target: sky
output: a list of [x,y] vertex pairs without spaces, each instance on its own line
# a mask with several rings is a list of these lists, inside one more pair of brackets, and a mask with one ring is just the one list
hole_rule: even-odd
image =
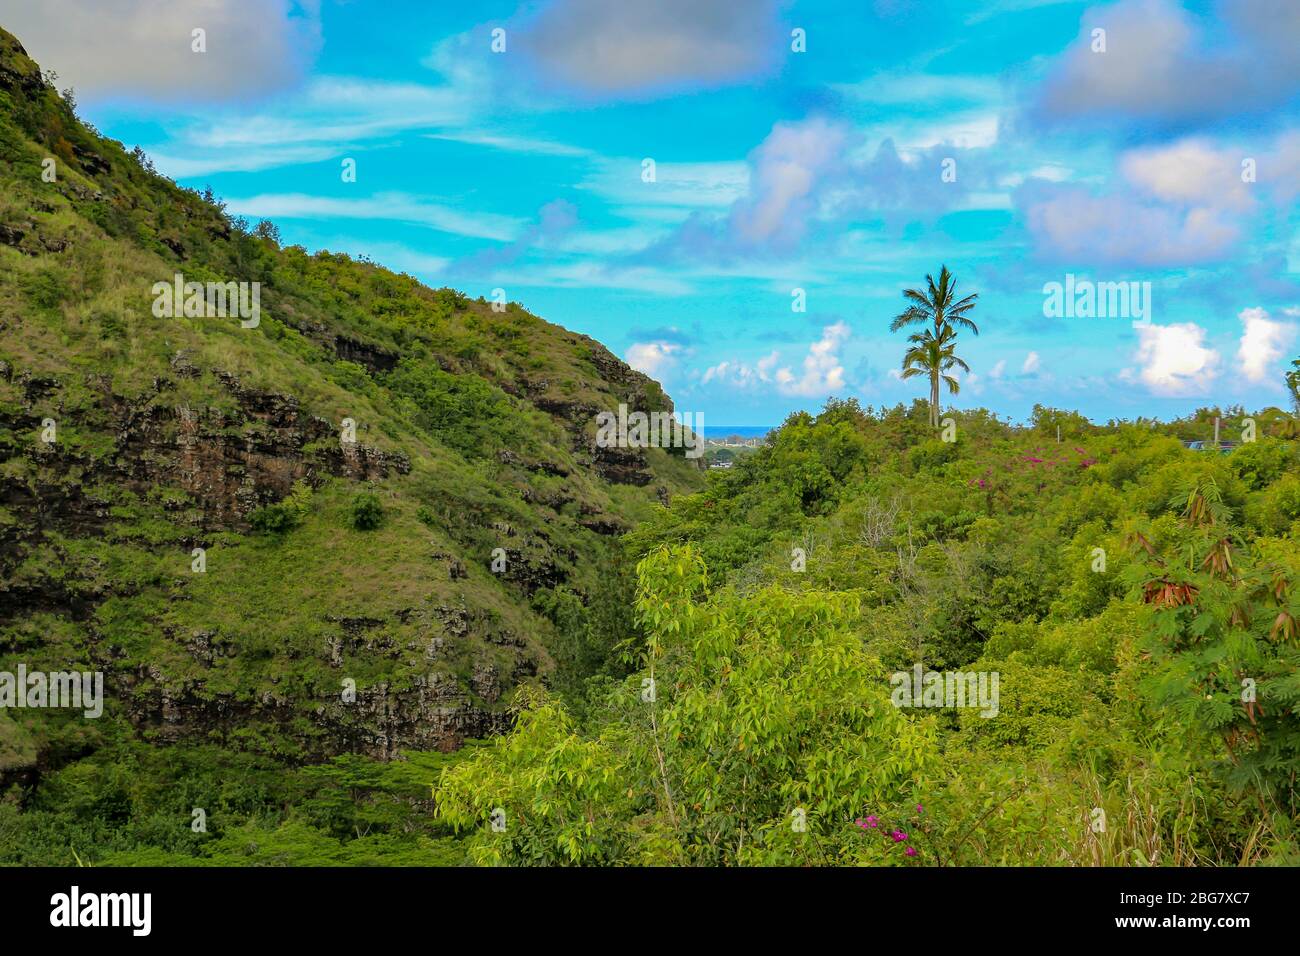
[[[234,214],[275,221],[285,243],[364,256],[430,284],[492,299],[495,290],[541,317],[592,337],[662,383],[679,407],[717,425],[770,425],[836,395],[879,408],[925,396],[926,383],[898,376],[906,333],[888,331],[908,289],[948,265],[962,294],[978,293],[978,336],[961,333],[957,351],[972,367],[951,402],[1023,421],[1035,404],[1079,410],[1095,419],[1178,416],[1203,405],[1288,406],[1282,375],[1300,350],[1300,4],[1291,0],[1127,0],[1101,5],[1060,0],[790,0],[573,0],[442,2],[322,0],[0,0],[0,23],[75,92],[80,114],[105,134],[150,153],[159,171],[195,189],[210,186]],[[1053,308],[1052,282],[1071,291],[1069,307]],[[1103,288],[1092,314],[1076,297]]]

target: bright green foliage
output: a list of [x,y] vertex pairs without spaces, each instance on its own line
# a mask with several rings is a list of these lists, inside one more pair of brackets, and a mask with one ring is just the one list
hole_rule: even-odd
[[352,525],[355,529],[365,531],[377,529],[383,524],[384,512],[382,503],[374,493],[368,492],[363,492],[356,495],[352,503],[350,512]]
[[[731,864],[820,862],[845,859],[856,847],[849,821],[864,807],[901,806],[928,783],[940,760],[932,725],[909,720],[890,703],[884,671],[846,627],[858,610],[851,595],[791,594],[771,588],[742,601],[731,595],[707,596],[704,564],[690,548],[656,552],[639,566],[638,612],[648,636],[643,670],[614,690],[607,709],[624,720],[593,739],[575,729],[553,701],[523,711],[516,731],[501,744],[447,773],[438,792],[439,817],[459,827],[479,825],[470,856],[496,863],[566,862]],[[492,832],[489,817],[499,806],[507,820],[505,832]]]
[[414,407],[413,417],[422,427],[448,445],[468,454],[479,456],[490,454],[498,447],[518,447],[523,438],[505,393],[478,376],[450,374],[427,362],[406,359],[386,379],[388,387],[396,394],[410,401]]
[[[232,218],[217,199],[159,178],[145,157],[89,130],[5,31],[0,33],[0,310],[19,332],[0,340],[0,594],[0,670],[94,668],[106,672],[106,712],[93,722],[62,709],[0,711],[0,864],[187,865],[569,864],[1160,865],[1297,864],[1299,476],[1296,420],[1276,408],[1253,412],[1259,438],[1228,453],[1188,451],[1182,441],[1210,441],[1217,418],[1233,439],[1246,410],[1203,408],[1175,422],[1092,424],[1073,412],[1036,406],[1028,429],[981,410],[955,411],[956,441],[935,435],[938,398],[880,410],[833,398],[819,415],[795,412],[765,445],[706,478],[679,454],[652,448],[632,472],[611,478],[590,456],[593,408],[667,409],[663,389],[594,343],[509,304],[505,311],[346,255],[281,246],[275,225]],[[464,714],[510,732],[454,754],[384,751],[385,762],[346,752],[411,726],[381,723],[434,685],[467,704]],[[182,269],[189,280],[262,282],[261,325],[154,315],[148,290]],[[915,666],[999,674],[999,712],[893,706],[890,677]],[[945,269],[895,321],[943,334],[975,328]],[[363,717],[340,702],[340,677],[355,678]],[[346,416],[358,427],[358,448],[340,450],[335,429]],[[44,417],[59,419],[55,448],[36,442]],[[510,573],[488,570],[493,548],[508,548]],[[58,159],[57,183],[40,177],[45,157]],[[206,809],[207,830],[191,828],[193,808]]]
[[1269,812],[1294,820],[1300,807],[1296,774],[1300,764],[1300,588],[1300,552],[1293,539],[1259,538],[1246,544],[1214,479],[1208,476],[1190,486],[1177,500],[1182,502],[1182,520],[1158,547],[1152,543],[1159,531],[1134,531],[1139,561],[1129,572],[1137,593],[1155,611],[1146,647],[1154,666],[1146,685],[1155,701],[1192,733],[1222,740],[1226,753],[1221,766],[1236,789],[1253,794]]
[[[385,763],[350,754],[313,767],[287,768],[272,760],[208,745],[186,744],[157,749],[141,741],[120,740],[112,751],[106,749],[51,773],[24,808],[12,800],[0,801],[0,865],[194,866],[199,865],[462,865],[466,860],[462,842],[427,816],[431,782],[446,767],[474,753],[474,744],[457,754],[408,752],[403,760]],[[195,829],[194,808],[204,809],[203,827]]]
[[[1202,427],[1202,417],[1161,427],[1093,426],[1068,413],[1043,409],[1033,430],[1017,430],[983,413],[958,414],[958,442],[931,440],[921,408],[874,411],[835,401],[819,416],[793,415],[769,443],[635,530],[628,539],[643,558],[638,568],[639,669],[578,720],[555,699],[530,700],[514,733],[446,774],[438,790],[439,818],[470,834],[471,858],[495,863],[980,865],[1223,865],[1294,861],[1297,685],[1292,589],[1297,550],[1289,523],[1267,538],[1240,522],[1244,510],[1282,525],[1298,470],[1292,442],[1266,438],[1229,455],[1187,450],[1169,434]],[[989,717],[972,708],[895,708],[890,701],[890,674],[917,664],[999,675],[998,713]],[[1142,586],[1153,577],[1196,588],[1196,602],[1164,608]],[[1257,682],[1258,705],[1243,707],[1240,682],[1248,674]],[[1231,572],[1215,572],[1225,538],[1230,541]],[[506,829],[494,833],[489,818],[499,807]],[[1233,625],[1234,607],[1251,623]]]
[[249,521],[254,529],[275,533],[281,533],[299,526],[311,511],[312,489],[306,482],[298,481],[283,501],[265,506],[250,514]]

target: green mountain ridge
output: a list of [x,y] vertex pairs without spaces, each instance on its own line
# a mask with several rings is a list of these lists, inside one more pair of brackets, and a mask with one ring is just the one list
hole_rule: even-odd
[[[673,408],[659,386],[591,339],[545,322],[512,302],[502,311],[450,289],[435,290],[364,260],[281,245],[269,224],[252,230],[215,201],[155,174],[147,159],[86,127],[13,37],[0,29],[0,670],[103,670],[107,689],[103,719],[46,710],[0,711],[0,790],[35,787],[50,773],[122,741],[198,743],[295,763],[351,752],[389,760],[407,749],[448,750],[509,725],[508,697],[518,683],[540,679],[562,689],[603,667],[606,647],[627,636],[628,577],[617,536],[662,502],[702,481],[697,463],[661,449],[597,448],[595,415],[623,404],[649,411]],[[249,329],[236,318],[157,316],[154,284],[258,282],[261,320]]]

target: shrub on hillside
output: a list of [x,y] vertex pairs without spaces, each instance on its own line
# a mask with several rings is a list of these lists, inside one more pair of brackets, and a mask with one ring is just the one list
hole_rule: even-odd
[[350,514],[352,526],[358,530],[374,530],[382,525],[384,517],[384,508],[375,493],[363,492],[357,495],[352,502]]

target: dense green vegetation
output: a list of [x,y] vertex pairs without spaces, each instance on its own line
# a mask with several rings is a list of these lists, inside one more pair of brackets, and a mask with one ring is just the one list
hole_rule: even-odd
[[[1258,438],[1226,454],[1185,449],[1181,440],[1208,440],[1215,416],[1239,426],[1243,410],[1203,409],[1179,422],[1090,424],[1076,414],[1040,407],[1026,428],[981,411],[953,412],[954,442],[937,430],[939,389],[973,298],[957,299],[945,269],[899,319],[933,325],[914,340],[933,401],[878,411],[844,400],[790,418],[766,445],[705,476],[676,453],[598,454],[593,413],[625,403],[649,411],[670,407],[660,388],[599,346],[511,305],[504,310],[343,255],[281,246],[275,226],[230,218],[217,200],[157,177],[146,158],[89,130],[10,35],[0,37],[0,671],[94,669],[106,675],[103,717],[56,709],[0,709],[0,864],[955,864],[1296,864],[1300,722],[1300,464],[1294,420],[1274,408],[1255,414]],[[149,290],[179,271],[191,280],[261,282],[261,323],[155,315]],[[996,715],[958,706],[895,707],[893,676],[915,667],[999,675]],[[1300,361],[1288,384],[1300,402]]]
[[[342,755],[320,765],[294,768],[279,762],[210,745],[154,746],[122,739],[50,774],[21,805],[12,795],[0,803],[0,846],[5,864],[102,866],[383,865],[455,866],[467,862],[462,841],[431,819],[430,780],[473,747],[451,754],[411,752],[402,761],[378,762],[359,755]],[[204,818],[194,817],[196,807],[204,809]]]
[[[573,699],[588,676],[624,671],[608,651],[631,633],[632,571],[618,536],[672,494],[701,485],[696,464],[657,448],[597,455],[594,414],[624,404],[647,411],[672,408],[659,387],[592,340],[548,323],[512,303],[499,310],[451,289],[434,290],[362,259],[281,244],[275,225],[232,218],[217,199],[157,176],[146,156],[96,134],[8,33],[0,29],[0,672],[98,670],[106,683],[102,717],[55,709],[0,708],[0,863],[251,862],[455,862],[464,856],[429,819],[429,785],[462,742],[509,726],[509,692],[521,681],[542,680]],[[252,328],[227,315],[173,316],[156,307],[155,282],[260,282],[261,320]],[[206,811],[206,830],[191,829],[194,809]]]
[[[1300,548],[1300,462],[1296,442],[1264,434],[1229,454],[1188,450],[1172,435],[1202,429],[1217,408],[1167,426],[1120,424],[1094,428],[1075,415],[1039,408],[1029,429],[1014,428],[983,412],[955,412],[957,441],[936,440],[924,403],[876,412],[833,400],[819,416],[792,415],[769,447],[710,477],[706,491],[678,499],[628,536],[640,555],[637,612],[646,634],[636,673],[592,684],[601,701],[579,716],[545,693],[530,694],[513,733],[444,773],[438,793],[438,818],[471,834],[471,858],[492,863],[1233,865],[1297,863],[1300,750]],[[998,673],[1001,699],[995,717],[965,707],[895,707],[889,677],[919,663],[927,669]],[[507,821],[504,830],[485,825],[495,811]],[[1256,419],[1281,423],[1276,409]]]

